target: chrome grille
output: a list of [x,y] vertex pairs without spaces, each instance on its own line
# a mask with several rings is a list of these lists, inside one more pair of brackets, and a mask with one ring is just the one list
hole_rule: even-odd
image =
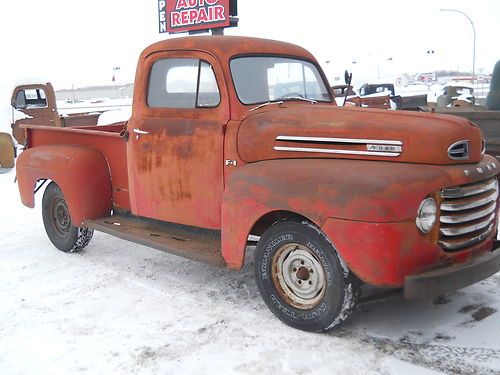
[[450,251],[460,250],[478,243],[486,239],[494,230],[494,224],[497,212],[498,182],[496,178],[494,178],[476,183],[441,190],[441,195],[442,201],[440,207],[441,212],[440,217],[440,230],[439,245],[444,249]]
[[469,156],[469,141],[467,140],[463,140],[465,141],[460,141],[453,144],[449,147],[448,152],[448,156],[453,160],[467,160]]

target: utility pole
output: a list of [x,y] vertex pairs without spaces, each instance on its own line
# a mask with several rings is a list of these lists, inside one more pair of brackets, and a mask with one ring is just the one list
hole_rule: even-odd
[[449,12],[456,12],[461,14],[467,18],[467,19],[470,23],[472,27],[473,33],[473,54],[472,73],[472,82],[474,87],[475,77],[475,64],[476,44],[476,32],[474,24],[470,17],[465,13],[462,11],[455,9],[440,9],[440,11],[444,12],[448,11]]

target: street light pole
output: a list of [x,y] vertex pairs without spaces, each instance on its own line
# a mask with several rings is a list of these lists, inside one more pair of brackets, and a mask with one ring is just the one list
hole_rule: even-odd
[[472,82],[474,86],[475,78],[475,63],[476,43],[476,31],[473,22],[469,16],[465,13],[459,10],[453,9],[440,9],[440,11],[445,12],[443,11],[455,12],[459,13],[466,17],[467,19],[470,23],[472,27],[473,31],[473,57],[472,76]]

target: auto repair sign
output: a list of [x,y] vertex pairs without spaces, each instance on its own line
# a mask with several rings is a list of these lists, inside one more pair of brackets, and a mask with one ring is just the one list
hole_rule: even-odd
[[160,0],[158,8],[159,10],[159,29],[160,33],[166,32],[173,33],[213,28],[227,27],[230,25],[229,6],[229,0]]

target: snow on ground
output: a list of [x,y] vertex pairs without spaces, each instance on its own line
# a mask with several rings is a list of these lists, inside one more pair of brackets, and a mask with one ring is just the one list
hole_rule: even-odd
[[60,115],[67,115],[77,113],[97,111],[106,111],[124,109],[131,111],[132,102],[132,98],[126,97],[124,98],[102,98],[94,100],[81,100],[74,103],[68,102],[61,100],[57,100],[57,105],[58,111]]
[[2,243],[0,252],[0,374],[209,374],[337,374],[406,375],[421,374],[499,374],[500,368],[500,274],[479,284],[434,300],[408,301],[398,298],[361,305],[350,322],[338,330],[325,334],[305,333],[285,326],[270,313],[260,298],[253,277],[251,248],[242,273],[204,265],[98,233],[83,253],[65,254],[55,249],[45,235],[41,218],[39,193],[36,209],[31,210],[21,205],[14,179],[14,171],[4,171],[0,176],[0,195]]

